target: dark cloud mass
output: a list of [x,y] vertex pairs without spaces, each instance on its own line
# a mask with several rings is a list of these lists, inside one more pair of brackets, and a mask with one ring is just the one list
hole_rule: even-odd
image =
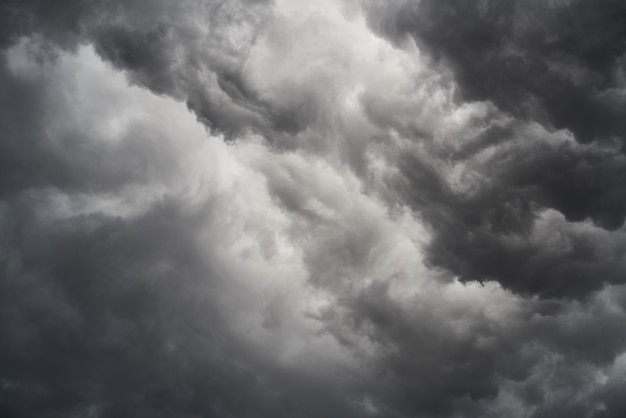
[[491,100],[504,111],[526,119],[532,118],[551,127],[570,130],[580,142],[586,142],[624,136],[626,130],[620,110],[624,103],[619,92],[623,86],[624,52],[626,45],[626,31],[623,22],[626,17],[626,4],[619,0],[581,1],[521,1],[501,2],[488,0],[475,2],[456,0],[442,2],[425,0],[421,2],[407,2],[393,14],[371,18],[381,31],[395,39],[407,35],[413,36],[439,59],[443,58],[452,66],[465,98],[471,100]]
[[614,0],[489,1],[329,0],[314,2],[248,0],[4,1],[0,10],[0,416],[61,418],[428,417],[618,418],[626,414],[626,228],[626,126],[622,116],[626,103],[626,3]]

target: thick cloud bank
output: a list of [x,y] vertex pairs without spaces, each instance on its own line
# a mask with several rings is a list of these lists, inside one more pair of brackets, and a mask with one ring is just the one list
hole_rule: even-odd
[[0,417],[83,418],[408,417],[619,418],[626,416],[626,123],[626,2],[614,0],[491,1],[433,0],[272,0],[107,0],[3,0],[0,7]]

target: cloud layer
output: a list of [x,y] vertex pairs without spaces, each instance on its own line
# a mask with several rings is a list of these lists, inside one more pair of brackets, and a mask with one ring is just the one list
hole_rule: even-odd
[[0,415],[10,417],[502,417],[623,417],[626,409],[622,394],[626,384],[626,257],[625,128],[621,115],[626,95],[624,9],[622,2],[580,0],[543,2],[326,0],[315,2],[232,0],[44,2],[3,1],[0,42]]

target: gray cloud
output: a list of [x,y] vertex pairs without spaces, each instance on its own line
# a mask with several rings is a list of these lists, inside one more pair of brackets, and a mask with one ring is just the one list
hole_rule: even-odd
[[617,117],[623,94],[620,5],[606,0],[593,7],[585,1],[497,5],[491,2],[466,3],[326,1],[300,4],[286,1],[168,2],[139,0],[130,2],[3,2],[0,73],[0,319],[0,414],[9,417],[501,417],[616,417],[624,414],[624,264],[623,127]]
[[395,40],[407,35],[413,36],[436,56],[449,62],[462,89],[463,96],[471,100],[490,100],[503,109],[517,116],[539,121],[559,129],[569,129],[582,142],[624,136],[625,131],[617,110],[617,103],[610,99],[623,87],[623,52],[625,35],[622,23],[625,11],[622,1],[607,0],[603,1],[507,2],[484,1],[473,3],[458,1],[444,3],[432,1],[416,2],[401,2],[388,13],[374,13],[382,9],[376,2],[371,15],[372,25]]
[[[557,249],[548,241],[537,242],[528,238],[537,227],[538,213],[548,208],[560,211],[570,223],[590,220],[600,228],[617,231],[625,222],[619,183],[622,177],[624,128],[621,124],[619,97],[624,87],[622,72],[624,35],[619,17],[624,13],[621,2],[515,2],[504,4],[493,2],[427,2],[396,2],[385,12],[377,2],[368,2],[370,26],[399,45],[409,37],[426,51],[435,64],[450,69],[459,86],[457,101],[478,100],[488,101],[513,120],[503,121],[499,115],[483,121],[487,127],[460,134],[464,146],[437,151],[468,175],[485,181],[470,180],[472,192],[455,190],[443,181],[439,164],[408,156],[401,165],[404,179],[392,183],[432,224],[436,235],[430,250],[434,264],[449,268],[464,280],[494,280],[515,291],[550,297],[580,297],[609,283],[620,283],[623,260],[619,233],[609,239],[617,239],[607,253],[595,238],[569,232],[566,247]],[[564,132],[570,132],[579,143],[553,139]]]

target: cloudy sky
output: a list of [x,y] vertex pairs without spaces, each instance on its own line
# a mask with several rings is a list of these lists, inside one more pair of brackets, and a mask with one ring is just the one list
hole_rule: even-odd
[[626,119],[626,1],[613,0],[1,0],[0,5],[0,416],[8,418],[453,418],[623,418],[626,414]]

